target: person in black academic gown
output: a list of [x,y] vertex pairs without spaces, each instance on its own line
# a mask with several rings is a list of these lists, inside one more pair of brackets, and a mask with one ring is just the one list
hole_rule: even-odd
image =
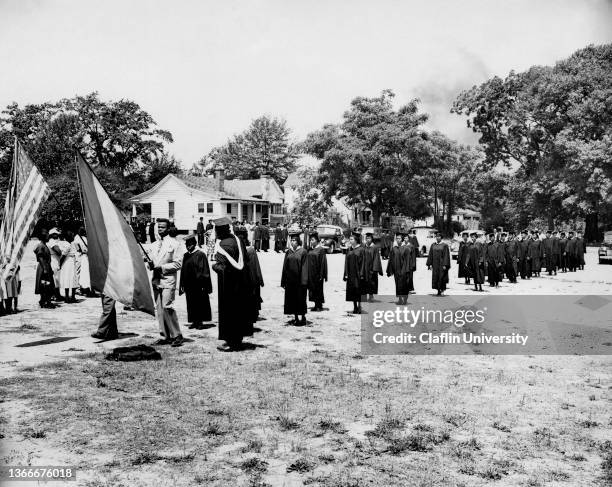
[[567,241],[565,232],[561,232],[560,235],[558,244],[559,250],[559,257],[558,266],[561,272],[567,272],[567,254],[566,249],[567,245]]
[[40,295],[40,299],[39,304],[41,308],[52,308],[56,307],[51,302],[55,289],[53,277],[53,271],[51,267],[51,254],[47,244],[49,237],[47,229],[42,229],[39,238],[39,243],[34,250],[36,256],[37,264],[35,283],[35,294]]
[[238,230],[237,235],[245,245],[248,258],[248,265],[250,281],[250,287],[251,291],[248,302],[246,303],[249,308],[249,312],[253,325],[259,318],[259,313],[261,309],[261,304],[263,301],[261,297],[261,287],[264,287],[264,283],[258,258],[256,251],[250,244],[246,227],[242,227]]
[[470,275],[466,263],[470,242],[468,238],[468,233],[464,232],[462,235],[462,239],[459,243],[457,258],[458,267],[458,276],[459,278],[463,277],[465,281],[465,284],[470,284]]
[[486,266],[485,249],[483,243],[477,240],[478,236],[475,232],[470,235],[471,243],[467,248],[466,265],[470,276],[474,284],[474,291],[483,291],[482,286],[485,280],[485,272]]
[[[307,305],[306,300],[308,281],[308,267],[307,263],[308,253],[303,247],[299,234],[292,234],[290,237],[290,247],[286,250],[281,279],[281,287],[285,290],[284,301],[284,314],[294,315],[294,319],[291,323],[297,326],[302,326],[306,325],[306,321]],[[302,315],[300,320],[297,315]]]
[[505,260],[505,271],[506,275],[511,283],[517,283],[518,261],[518,243],[515,239],[515,235],[514,232],[509,232],[507,239],[506,237],[504,242]]
[[541,261],[542,253],[541,240],[539,239],[539,235],[537,231],[533,231],[532,238],[529,242],[528,250],[528,254],[530,258],[531,267],[531,271],[536,277],[540,277],[541,268],[542,266]]
[[546,237],[543,239],[541,244],[542,248],[542,253],[543,263],[549,275],[556,274],[555,255],[554,249],[555,245],[555,241],[552,237],[552,231],[547,229],[546,233]]
[[442,241],[442,237],[440,232],[436,232],[436,242],[431,245],[426,264],[429,270],[432,270],[432,288],[437,290],[437,295],[441,296],[446,289],[446,285],[448,282],[448,274],[450,266],[450,253],[448,245]]
[[262,225],[261,228],[261,249],[265,252],[269,251],[270,245],[270,234],[269,227],[266,225]]
[[383,275],[381,259],[379,248],[373,241],[373,233],[367,233],[365,239],[365,243],[366,259],[365,263],[366,271],[365,275],[366,277],[366,288],[364,292],[367,296],[368,301],[372,303],[374,295],[378,294],[378,277]]
[[218,296],[219,328],[219,339],[226,342],[217,348],[221,351],[241,350],[243,337],[248,336],[252,333],[252,317],[248,306],[243,305],[249,301],[251,291],[248,264],[248,256],[243,242],[230,232],[230,220],[225,217],[214,220],[217,240],[215,247],[215,263],[212,267],[217,274],[218,280],[217,292]]
[[402,250],[404,255],[404,259],[407,267],[407,272],[408,290],[410,294],[414,294],[414,273],[416,270],[416,261],[418,253],[418,247],[415,246],[413,236],[409,234],[405,234],[403,237],[403,241]]
[[324,295],[324,281],[327,281],[328,276],[327,265],[327,249],[320,244],[319,234],[315,232],[310,234],[310,248],[308,251],[308,298],[315,303],[314,307],[311,311],[323,311]]
[[574,232],[570,231],[568,234],[568,240],[567,238],[566,248],[567,266],[570,272],[575,272],[577,267],[577,242],[574,236]]
[[187,307],[188,320],[191,324],[189,328],[201,329],[203,326],[203,322],[211,321],[212,317],[209,296],[212,292],[212,285],[210,271],[207,256],[198,249],[195,236],[190,236],[185,241],[187,251],[184,255],[180,274],[179,289],[179,295],[185,294]]
[[498,287],[500,280],[499,269],[500,271],[501,265],[499,258],[500,255],[499,250],[499,245],[493,232],[488,235],[489,239],[486,245],[485,251],[487,266],[486,270],[489,284],[490,287]]
[[402,234],[398,232],[394,243],[390,250],[386,271],[387,277],[394,276],[396,295],[398,299],[397,304],[405,304],[409,293],[408,278],[409,264],[406,253],[402,245]]
[[349,238],[350,246],[346,253],[343,279],[346,283],[346,301],[353,302],[353,313],[357,314],[361,314],[361,300],[367,286],[366,281],[365,250],[361,243],[361,233],[353,232]]
[[274,233],[274,251],[278,253],[279,252],[284,252],[284,248],[282,242],[282,229],[280,223],[277,223],[273,233]]

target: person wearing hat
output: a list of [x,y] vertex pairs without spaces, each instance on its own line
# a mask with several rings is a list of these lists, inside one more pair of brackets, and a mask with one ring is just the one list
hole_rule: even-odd
[[432,270],[432,288],[437,290],[437,295],[442,297],[449,279],[448,274],[450,266],[450,251],[448,245],[442,241],[442,236],[440,232],[436,230],[435,234],[436,242],[431,244],[426,264],[429,270]]
[[286,251],[282,241],[283,239],[283,233],[282,228],[280,223],[277,223],[275,228],[274,231],[274,251],[277,253]]
[[518,243],[515,237],[514,231],[510,231],[508,235],[505,239],[505,244],[504,248],[505,252],[505,272],[508,278],[511,283],[517,283],[518,267]]
[[148,255],[150,259],[148,263],[149,269],[153,271],[152,278],[152,284],[160,335],[163,337],[155,343],[159,345],[171,344],[176,347],[183,345],[183,338],[174,305],[177,281],[177,273],[181,269],[182,261],[179,242],[170,235],[171,225],[169,220],[160,218],[157,222],[158,232],[160,239],[148,245]]
[[577,262],[577,266],[579,270],[584,270],[585,261],[584,259],[584,255],[586,251],[585,241],[581,233],[577,232],[576,235],[576,244]]
[[[415,250],[416,254],[415,253],[415,258],[420,257],[421,253],[421,251],[415,229],[411,229],[409,233],[408,232],[410,242]],[[415,271],[416,269],[416,259],[415,261]]]
[[547,271],[549,276],[553,275],[553,271],[556,275],[555,257],[554,250],[555,243],[552,237],[552,230],[548,229],[545,238],[541,242],[541,248],[542,254],[543,264]]
[[185,294],[186,299],[188,322],[192,324],[188,328],[197,329],[203,329],[203,322],[212,321],[212,316],[209,296],[212,292],[212,285],[209,265],[206,255],[198,249],[196,236],[190,235],[185,240],[186,252],[184,253],[181,268],[179,284],[179,295]]
[[39,236],[39,242],[33,251],[36,257],[37,263],[35,282],[35,293],[40,296],[39,304],[41,308],[53,308],[54,306],[51,302],[55,289],[53,271],[51,265],[51,252],[47,244],[49,237],[47,229],[42,229]]
[[374,295],[378,294],[378,277],[383,275],[379,247],[373,243],[373,233],[366,233],[365,238],[365,274],[366,288],[364,289],[364,293],[367,297],[368,302],[372,302]]
[[474,232],[470,234],[471,244],[466,247],[466,255],[465,264],[469,275],[473,281],[474,285],[474,291],[483,291],[482,286],[485,280],[486,262],[485,253],[485,248],[482,242],[478,241],[478,234]]
[[459,243],[457,258],[457,262],[459,267],[458,272],[458,278],[464,277],[464,283],[468,285],[470,284],[470,275],[469,270],[466,263],[468,254],[469,247],[471,243],[469,239],[469,234],[466,232],[462,232],[462,239]]
[[418,248],[414,246],[413,241],[410,233],[404,233],[403,236],[403,240],[402,249],[404,253],[404,256],[407,267],[407,272],[408,288],[409,294],[414,294],[414,280],[413,276],[416,269],[416,264],[418,252]]
[[486,268],[487,278],[490,287],[497,287],[499,284],[499,270],[500,264],[499,259],[498,242],[495,240],[496,236],[493,232],[488,234],[488,240],[485,247],[485,255],[487,264]]
[[203,217],[200,217],[196,228],[197,239],[197,243],[200,248],[204,245],[205,235],[205,227],[203,221]]
[[214,221],[217,240],[215,247],[215,263],[212,267],[217,274],[218,282],[217,289],[218,297],[219,331],[218,339],[225,342],[216,348],[224,352],[236,351],[242,349],[243,338],[252,334],[252,310],[243,304],[249,302],[251,292],[248,263],[248,257],[244,243],[236,236],[231,233],[230,228],[231,221],[225,216]]
[[574,235],[573,231],[568,232],[568,238],[566,246],[567,265],[570,272],[575,272],[577,267],[577,258],[578,254],[577,247],[577,242]]
[[361,244],[361,234],[353,231],[349,238],[349,248],[346,253],[343,279],[346,283],[345,300],[353,303],[353,314],[361,314],[361,300],[366,287],[365,249]]
[[[242,241],[246,249],[247,261],[246,265],[249,271],[249,286],[250,292],[248,295],[246,304],[249,309],[250,322],[253,324],[259,319],[259,313],[261,310],[261,304],[263,301],[261,297],[261,288],[264,287],[264,283],[258,258],[254,247],[250,245],[248,237],[249,232],[246,227],[239,229],[236,234]],[[253,328],[251,325],[250,333],[244,336],[252,336]]]
[[262,224],[261,229],[261,248],[264,252],[268,252],[268,251],[270,247],[270,233],[268,225]]
[[559,249],[559,256],[558,267],[562,273],[567,272],[567,254],[566,250],[567,244],[567,240],[565,232],[560,232],[558,245]]
[[62,300],[60,289],[60,283],[59,281],[62,256],[62,250],[60,244],[59,235],[60,233],[58,227],[53,227],[49,232],[49,238],[47,242],[47,245],[50,251],[51,259],[51,267],[53,272],[54,292],[54,298],[57,302]]
[[281,286],[284,290],[284,314],[289,315],[294,315],[294,319],[290,323],[296,326],[306,326],[307,301],[306,303],[309,276],[308,273],[308,252],[303,248],[299,233],[290,233],[290,244],[285,254],[282,271],[281,280]]
[[307,267],[308,269],[308,300],[314,302],[314,308],[311,310],[316,312],[323,311],[324,295],[324,282],[328,280],[327,257],[327,249],[322,246],[317,232],[310,233],[310,247],[308,251]]
[[530,258],[530,262],[531,266],[530,270],[532,275],[536,277],[540,277],[541,270],[542,266],[541,260],[542,254],[542,250],[541,241],[539,238],[539,234],[536,229],[532,234],[532,238],[529,242],[528,250],[528,254]]
[[523,229],[519,234],[517,238],[517,244],[516,248],[517,258],[517,272],[523,280],[530,279],[530,275],[529,271],[530,267],[530,262],[528,254],[528,250],[529,242],[527,236],[527,231]]
[[407,247],[403,246],[403,240],[404,234],[398,231],[395,235],[395,240],[390,250],[386,271],[388,277],[394,276],[395,286],[395,292],[398,299],[397,305],[406,304],[409,293],[409,273],[411,257],[411,247]]
[[557,275],[557,272],[560,266],[561,260],[561,255],[560,242],[559,233],[557,229],[552,232],[553,246],[553,259],[555,268],[554,275]]

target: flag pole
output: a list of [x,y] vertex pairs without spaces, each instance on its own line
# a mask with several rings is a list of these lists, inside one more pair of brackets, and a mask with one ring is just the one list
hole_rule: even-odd
[[[121,211],[119,211],[124,220],[132,231],[133,236],[141,249],[144,255],[145,259],[148,264],[153,262],[148,253],[144,248],[141,243],[136,236],[130,224]],[[75,151],[75,161],[77,160],[77,156],[80,156],[81,160],[87,165],[93,175],[104,190],[105,191],[104,187],[91,166],[83,156],[79,152],[76,148]],[[77,174],[78,172],[78,163],[77,165]]]

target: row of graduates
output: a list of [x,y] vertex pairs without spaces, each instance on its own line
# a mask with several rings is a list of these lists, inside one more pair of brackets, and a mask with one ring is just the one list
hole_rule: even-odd
[[551,275],[557,275],[557,271],[572,272],[584,268],[584,240],[570,231],[566,239],[566,233],[548,230],[545,238],[541,239],[537,230],[531,231],[524,230],[517,235],[513,232],[496,234],[490,233],[486,241],[481,241],[475,233],[463,233],[458,252],[459,276],[464,278],[467,285],[473,281],[475,291],[481,291],[486,278],[491,287],[497,287],[506,275],[510,283],[516,283],[518,275],[523,279],[540,276],[543,268]]

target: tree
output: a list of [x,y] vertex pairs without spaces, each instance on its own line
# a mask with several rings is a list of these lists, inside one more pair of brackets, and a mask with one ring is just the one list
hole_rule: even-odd
[[303,224],[317,225],[326,221],[330,206],[323,196],[322,191],[318,188],[316,183],[318,175],[316,169],[304,167],[298,170],[298,184],[293,188],[296,192],[295,202],[290,213],[292,220],[297,221]]
[[[424,161],[423,153],[426,149],[426,135],[420,127],[427,119],[427,115],[418,112],[418,100],[413,100],[396,111],[392,107],[393,92],[385,89],[379,97],[372,98],[358,97],[353,100],[349,110],[344,113],[343,122],[338,125],[326,125],[320,130],[309,134],[302,145],[304,151],[322,160],[318,178],[324,197],[328,202],[331,197],[344,198],[348,204],[363,204],[371,209],[375,226],[380,224],[380,217],[383,212],[395,213],[408,208],[406,194],[411,195],[413,202],[419,194],[420,189],[413,184],[413,176],[422,172]],[[414,203],[413,209],[420,206]]]
[[79,96],[54,103],[32,104],[21,107],[15,103],[8,106],[0,117],[0,182],[5,182],[10,169],[13,155],[14,137],[17,136],[51,187],[54,197],[49,199],[43,211],[43,215],[54,221],[58,215],[65,219],[78,219],[82,213],[76,182],[74,151],[79,150],[89,162],[114,201],[120,208],[127,209],[127,199],[165,171],[175,171],[178,163],[164,152],[165,144],[173,140],[169,132],[157,128],[154,119],[134,102],[127,100],[104,102],[99,99],[96,92],[83,97]]
[[217,167],[223,167],[228,178],[245,179],[256,179],[265,174],[270,175],[280,185],[295,168],[295,162],[299,155],[296,145],[290,142],[290,131],[285,120],[263,116],[254,120],[246,131],[233,137],[224,145],[213,149],[200,160],[199,164],[205,174],[212,174]]
[[491,167],[500,164],[519,167],[514,176],[530,187],[533,193],[531,213],[547,215],[548,225],[563,221],[571,221],[576,216],[585,217],[587,240],[598,239],[598,215],[603,215],[606,224],[612,224],[612,166],[608,155],[612,152],[612,44],[600,46],[589,46],[551,67],[535,66],[523,73],[511,73],[503,80],[496,77],[459,95],[453,106],[452,112],[468,116],[468,125],[481,135],[480,142],[485,148],[486,161]]

